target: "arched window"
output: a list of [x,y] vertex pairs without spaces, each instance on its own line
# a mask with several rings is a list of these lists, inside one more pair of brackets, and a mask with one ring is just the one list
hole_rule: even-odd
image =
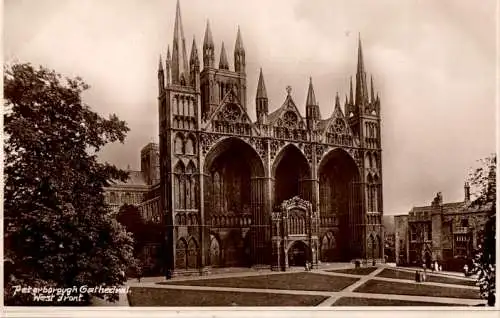
[[176,247],[176,258],[175,260],[176,268],[181,269],[185,269],[187,266],[187,245],[184,239],[182,238],[178,240]]
[[176,166],[175,165],[174,172],[174,191],[175,205],[174,203],[175,208],[180,209],[184,209],[185,207],[185,182],[184,173],[185,171],[183,163],[180,160]]
[[177,134],[174,141],[174,150],[176,154],[182,154],[184,153],[183,140],[182,135],[178,134]]
[[186,141],[185,152],[185,153],[189,155],[193,155],[196,153],[195,150],[195,141],[193,136],[189,136]]
[[188,246],[187,263],[187,267],[190,268],[197,268],[198,262],[198,249],[197,244],[193,238],[190,239]]
[[214,235],[210,235],[210,248],[209,252],[210,256],[209,261],[210,259],[210,265],[215,266],[219,266],[220,264],[220,246],[219,242],[215,236]]

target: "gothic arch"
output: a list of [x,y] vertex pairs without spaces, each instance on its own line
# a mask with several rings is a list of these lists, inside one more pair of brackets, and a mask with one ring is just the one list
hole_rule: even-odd
[[184,138],[182,134],[181,133],[177,133],[175,136],[174,141],[174,153],[177,154],[184,154]]
[[360,171],[355,161],[351,155],[343,149],[339,148],[335,148],[327,153],[322,159],[318,167],[318,171],[320,203],[320,226],[325,230],[331,230],[333,226],[338,227],[338,232],[336,236],[336,258],[346,260],[362,256],[362,247],[364,243],[362,229],[354,225],[364,223],[364,216],[362,208],[362,200],[363,196],[361,184],[361,176]]
[[334,261],[338,257],[336,240],[333,232],[331,231],[327,231],[323,236],[321,240],[320,251],[320,260],[323,262],[329,262]]
[[214,145],[210,149],[205,156],[204,167],[204,171],[209,171],[218,157],[227,152],[233,150],[240,150],[245,159],[250,163],[250,167],[253,175],[258,176],[264,176],[265,172],[264,165],[260,157],[254,148],[248,143],[242,139],[237,137],[229,137],[223,139],[219,141]]
[[214,267],[217,267],[221,265],[221,249],[222,251],[221,241],[219,237],[216,233],[212,232],[210,232],[209,254],[209,264]]
[[175,267],[178,269],[183,269],[187,268],[187,250],[188,246],[185,239],[183,238],[179,238],[176,245],[176,250]]
[[289,144],[281,149],[277,156],[276,156],[272,165],[271,175],[274,179],[274,197],[273,199],[274,205],[278,205],[285,200],[290,199],[295,196],[298,196],[304,199],[308,199],[311,193],[311,189],[309,184],[304,183],[305,180],[310,178],[311,174],[310,166],[304,154],[298,147],[293,144]]
[[185,144],[185,154],[190,155],[195,155],[196,153],[196,139],[191,132],[186,139]]
[[310,167],[306,157],[302,151],[294,144],[290,143],[285,146],[279,150],[273,161],[271,171],[271,175],[274,176],[276,175],[276,170],[278,166],[288,152],[293,151],[293,152],[301,157],[301,165],[303,162],[306,166],[307,165],[309,175],[310,173]]
[[187,258],[187,268],[197,268],[198,266],[198,254],[199,256],[198,250],[198,246],[197,242],[194,237],[191,237],[188,244],[187,251],[188,249]]

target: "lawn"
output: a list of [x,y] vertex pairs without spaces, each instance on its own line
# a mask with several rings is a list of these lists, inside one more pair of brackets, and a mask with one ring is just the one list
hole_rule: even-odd
[[174,307],[193,306],[316,306],[328,297],[322,296],[273,294],[265,293],[256,293],[212,291],[180,290],[161,288],[152,288],[132,287],[130,289],[129,300],[130,306],[170,306]]
[[302,272],[298,273],[280,274],[238,277],[206,279],[200,280],[178,281],[163,282],[158,284],[169,284],[193,286],[226,287],[268,289],[304,290],[313,291],[339,291],[356,282],[358,278],[342,277],[337,277],[307,272]]
[[368,298],[346,297],[342,297],[335,302],[332,306],[457,306],[459,305],[439,303],[428,302],[412,301],[392,299],[380,299]]
[[[456,278],[430,275],[428,273],[427,277],[426,282],[431,282],[449,284],[455,285],[476,286],[476,282],[474,281]],[[381,272],[377,276],[388,278],[394,278],[415,281],[415,273],[413,272],[393,270],[394,269],[385,269]]]
[[339,273],[349,274],[356,275],[367,275],[377,269],[377,267],[368,267],[360,268],[362,267],[358,268],[353,268],[337,270],[328,270],[328,272]]
[[480,299],[480,295],[478,290],[472,289],[433,286],[414,283],[386,282],[388,281],[370,280],[356,289],[355,292],[386,294],[410,295],[417,296],[442,297],[474,299]]

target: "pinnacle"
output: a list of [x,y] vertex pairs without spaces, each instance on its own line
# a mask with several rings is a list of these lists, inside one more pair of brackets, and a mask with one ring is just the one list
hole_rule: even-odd
[[229,65],[226,52],[224,45],[224,42],[222,42],[221,51],[220,56],[219,69],[222,69],[229,70]]
[[265,85],[264,80],[262,69],[261,67],[260,69],[260,73],[258,82],[257,93],[256,98],[258,99],[263,98],[267,99],[267,93]]
[[312,105],[316,106],[317,104],[316,100],[313,86],[312,81],[312,77],[310,77],[310,79],[308,91],[306,103],[306,105]]
[[214,44],[211,30],[209,20],[207,20],[206,29],[205,31],[204,42],[203,46],[213,48],[214,46]]
[[235,47],[235,52],[239,52],[244,51],[244,47],[241,35],[240,28],[239,26],[238,26],[236,42]]

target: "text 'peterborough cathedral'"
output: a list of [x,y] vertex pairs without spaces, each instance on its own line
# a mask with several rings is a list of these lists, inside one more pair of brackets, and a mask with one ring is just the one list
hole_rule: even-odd
[[[189,54],[186,48],[179,3],[177,3],[172,50],[164,61],[160,60],[158,72],[159,148],[159,183],[151,188],[155,195],[147,197],[148,202],[155,202],[160,222],[166,226],[165,250],[158,257],[176,274],[197,272],[202,273],[213,267],[262,266],[278,270],[311,262],[314,267],[323,262],[362,260],[383,261],[381,137],[380,132],[380,99],[375,94],[372,80],[369,92],[360,41],[354,92],[352,81],[342,109],[338,93],[327,117],[322,118],[310,78],[304,117],[299,110],[305,108],[294,101],[292,90],[287,86],[282,105],[270,106],[266,91],[264,72],[261,68],[256,92],[250,92],[255,98],[255,104],[247,103],[246,72],[258,72],[246,69],[246,54],[242,34],[238,28],[233,53],[234,69],[229,67],[228,53],[222,42],[219,57],[215,56],[215,42],[208,22],[200,52],[194,39]],[[252,122],[247,113],[248,107],[255,107],[257,122]]]

